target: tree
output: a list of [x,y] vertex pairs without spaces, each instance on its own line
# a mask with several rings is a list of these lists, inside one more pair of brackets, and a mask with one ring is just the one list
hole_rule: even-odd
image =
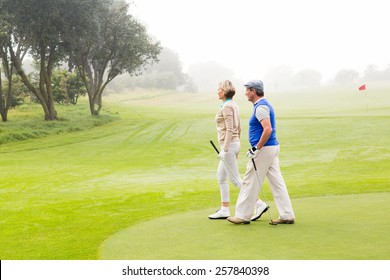
[[78,100],[79,96],[83,96],[86,94],[86,90],[78,71],[73,73],[66,70],[56,69],[53,71],[52,80],[53,95],[54,99],[57,103],[61,103],[70,104],[76,105]]
[[289,66],[283,65],[278,65],[280,66],[275,66],[270,68],[265,75],[265,76],[264,80],[267,81],[267,84],[269,88],[277,91],[280,90],[284,90],[291,89],[292,85],[293,77],[294,70]]
[[235,84],[239,84],[239,82],[236,82],[234,76],[234,71],[228,68],[213,61],[208,62],[195,64],[194,64],[189,67],[188,73],[190,77],[192,77],[194,83],[198,89],[202,92],[216,92],[218,85],[218,83],[224,80],[231,80]]
[[[179,86],[184,84],[186,81],[186,77],[182,70],[182,64],[178,54],[172,50],[168,48],[163,48],[159,56],[159,62],[147,68],[144,75],[152,74],[156,75],[159,74],[171,77],[164,83],[164,78],[162,82],[164,85],[162,88],[169,89],[175,89]],[[153,87],[158,88],[158,83]]]
[[[8,15],[4,12],[0,14],[0,57],[1,65],[4,70],[2,74],[1,67],[0,68],[0,114],[3,122],[6,122],[8,118],[8,111],[10,107],[11,100],[12,78],[13,68],[10,62],[8,54],[8,48],[10,44],[11,37],[9,32],[10,28],[8,21]],[[8,82],[8,86],[7,89],[3,88],[3,78],[2,80],[3,73]],[[4,10],[4,2],[0,0],[0,10]]]
[[139,73],[144,65],[157,61],[157,57],[161,49],[159,43],[154,43],[151,38],[147,35],[145,27],[136,21],[132,16],[128,14],[128,5],[124,1],[112,0],[101,0],[92,7],[87,5],[82,9],[89,9],[88,18],[84,17],[78,19],[74,16],[73,26],[69,35],[72,43],[71,47],[70,68],[74,63],[78,68],[88,93],[91,115],[98,115],[102,107],[102,95],[107,85],[116,77],[121,74],[126,72],[132,75]]
[[182,63],[178,54],[174,51],[170,49],[165,47],[160,54],[158,63],[148,67],[144,75],[145,79],[148,80],[149,84],[145,84],[146,87],[160,88],[165,89],[176,89],[185,91],[190,92],[196,92],[197,88],[187,73],[183,73],[183,69]]
[[305,69],[300,71],[293,76],[293,83],[295,87],[304,88],[306,88],[319,87],[321,83],[321,74],[319,71],[312,69]]
[[51,80],[53,68],[57,66],[66,56],[66,43],[63,38],[68,26],[62,14],[67,11],[67,2],[76,2],[78,1],[46,0],[35,1],[29,0],[17,0],[19,1],[4,0],[7,12],[12,15],[11,22],[13,28],[12,32],[15,43],[19,43],[29,50],[34,59],[39,62],[39,80],[38,87],[31,82],[23,70],[21,60],[11,47],[10,52],[12,61],[27,88],[36,96],[43,108],[46,120],[53,120],[57,118],[57,113],[54,107],[54,103]]
[[[25,0],[11,1],[4,0],[5,6],[9,14],[12,15],[9,22],[12,26],[12,39],[11,44],[20,46],[15,52],[14,46],[10,46],[10,55],[13,63],[24,84],[35,96],[43,108],[46,120],[53,120],[57,118],[57,114],[54,107],[54,103],[52,85],[52,74],[53,70],[60,62],[64,60],[67,54],[66,49],[67,43],[63,40],[67,30],[67,25],[63,13],[72,13],[66,9],[66,3],[75,1],[48,0],[38,1]],[[31,81],[24,71],[22,65],[22,60],[27,50],[38,63],[38,84]]]
[[379,71],[377,66],[373,64],[371,64],[367,66],[365,71],[364,74],[364,79],[367,81],[377,81],[390,80],[390,65],[385,69],[382,72],[380,69]]
[[138,76],[122,75],[110,84],[109,88],[116,91],[120,91],[124,89],[145,88],[149,88],[173,90],[179,89],[181,86],[185,90],[194,90],[190,83],[191,82],[187,74],[183,73],[182,68],[182,64],[178,54],[169,48],[164,47],[158,57],[158,63],[148,66],[142,74]]
[[371,64],[367,66],[365,70],[364,75],[365,79],[369,81],[371,80],[375,80],[377,77],[377,66],[373,64]]
[[8,86],[10,84],[13,86],[10,90],[10,99],[9,106],[10,108],[14,108],[17,106],[22,105],[25,101],[25,99],[29,97],[29,93],[27,89],[21,79],[18,75],[13,75],[12,78],[12,83],[10,83],[6,83],[8,84],[4,87],[7,92],[9,90]]
[[[0,112],[3,122],[7,121],[9,108],[15,106],[19,101],[19,97],[12,94],[14,92],[13,87],[15,82],[18,83],[20,79],[16,79],[15,76],[17,69],[14,59],[21,63],[27,53],[27,49],[23,42],[13,31],[13,15],[7,9],[7,1],[3,0],[0,0],[0,59],[3,72],[0,71]],[[2,82],[4,76],[6,84]],[[18,91],[18,89],[14,91]]]
[[359,72],[358,72],[354,70],[347,69],[343,69],[339,71],[336,73],[334,80],[336,84],[341,84],[339,85],[345,84],[349,84],[355,82],[356,82],[359,77]]
[[[8,15],[7,21],[12,39],[8,43],[9,54],[14,67],[29,91],[34,94],[42,106],[44,111],[46,120],[53,120],[57,118],[54,102],[52,87],[52,70],[70,55],[69,62],[70,67],[77,66],[87,90],[90,102],[91,115],[99,114],[102,104],[102,95],[107,84],[120,74],[125,72],[136,74],[145,64],[155,62],[161,47],[149,38],[144,27],[127,14],[129,6],[122,0],[33,0],[1,0],[1,15]],[[22,52],[28,50],[30,54],[39,64],[38,86],[34,84],[25,73],[22,66]],[[21,46],[21,53],[14,49],[15,46]]]
[[[3,122],[6,122],[8,118],[8,111],[10,106],[11,100],[11,85],[13,84],[8,83],[8,88],[5,90],[3,87],[2,72],[0,67],[0,114]],[[6,51],[6,47],[0,45],[0,59],[2,63],[4,69],[8,69],[4,72],[6,73],[10,73],[8,72],[9,68],[8,59],[7,60],[5,49]],[[11,82],[10,78],[8,81]]]
[[76,72],[70,73],[68,72],[66,84],[67,94],[68,99],[71,104],[76,105],[79,97],[81,96],[85,96],[87,92],[84,84],[81,78],[79,71],[74,71]]

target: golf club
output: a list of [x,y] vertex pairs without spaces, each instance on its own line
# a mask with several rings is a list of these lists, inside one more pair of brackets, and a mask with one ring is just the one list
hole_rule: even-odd
[[[260,188],[262,192],[264,199],[265,203],[268,205],[265,194],[263,189],[262,184],[259,177],[258,178],[257,168],[254,160],[252,157],[252,162],[255,170],[256,176],[260,186]],[[270,225],[277,225],[277,223],[274,223],[271,216],[269,209],[267,212],[268,212],[270,220]]]

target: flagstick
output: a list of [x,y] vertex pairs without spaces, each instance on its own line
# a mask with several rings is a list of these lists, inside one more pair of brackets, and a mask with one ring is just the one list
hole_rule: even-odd
[[365,97],[366,95],[365,101],[366,113],[368,113],[368,96],[367,91],[366,84],[361,85],[358,89],[360,90],[358,91],[364,90],[365,92]]
[[366,113],[368,113],[368,97],[367,90],[365,90],[366,102]]

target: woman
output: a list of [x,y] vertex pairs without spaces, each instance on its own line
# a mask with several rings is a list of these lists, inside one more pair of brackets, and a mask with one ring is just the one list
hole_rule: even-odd
[[[240,140],[241,128],[239,110],[238,105],[233,101],[233,97],[235,94],[235,89],[233,85],[230,81],[227,80],[220,83],[218,89],[218,98],[223,101],[220,109],[217,113],[215,118],[217,127],[218,141],[221,147],[219,155],[220,162],[217,171],[217,178],[220,189],[221,197],[221,208],[215,213],[209,216],[210,219],[227,219],[230,215],[229,206],[230,198],[229,187],[227,179],[229,179],[234,185],[240,189],[242,184],[242,180],[239,174],[237,162],[238,155],[240,148]],[[256,221],[265,212],[267,211],[268,207],[265,203],[260,200],[258,200],[256,204],[255,214],[252,218]]]

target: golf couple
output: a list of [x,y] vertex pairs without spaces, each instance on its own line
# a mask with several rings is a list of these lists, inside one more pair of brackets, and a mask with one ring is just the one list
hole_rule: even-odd
[[[264,89],[263,82],[259,80],[252,80],[245,84],[247,99],[254,104],[253,113],[249,120],[249,141],[252,148],[248,150],[247,155],[249,159],[243,180],[241,178],[238,169],[237,159],[240,147],[240,140],[241,128],[239,110],[238,106],[233,100],[235,89],[232,83],[227,80],[220,83],[218,89],[218,98],[224,102],[216,115],[216,121],[218,140],[221,150],[218,156],[220,162],[217,171],[217,178],[220,189],[222,205],[217,212],[209,216],[210,219],[226,219],[233,224],[247,224],[260,218],[269,208],[267,203],[258,198],[263,181],[267,176],[274,201],[279,213],[279,219],[271,221],[271,224],[293,224],[295,217],[287,188],[281,173],[278,156],[280,148],[276,136],[276,126],[274,109],[264,97]],[[229,205],[230,201],[228,179],[240,190],[236,205],[235,217],[230,216]]]

